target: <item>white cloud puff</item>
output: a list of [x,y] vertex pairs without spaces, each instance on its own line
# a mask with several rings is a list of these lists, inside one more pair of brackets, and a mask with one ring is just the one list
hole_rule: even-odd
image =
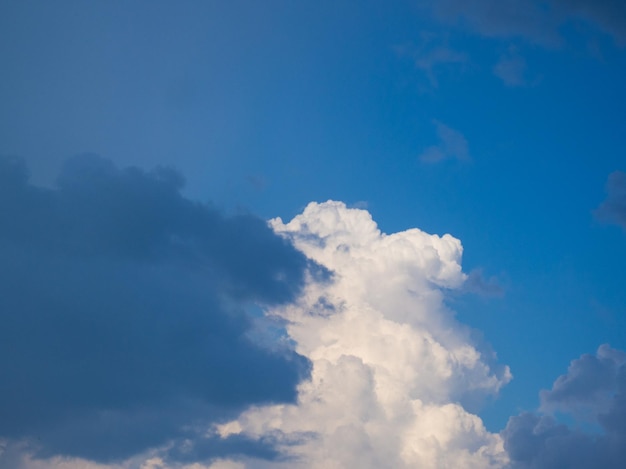
[[296,345],[297,352],[309,358],[313,365],[311,379],[299,385],[297,404],[253,407],[235,421],[216,428],[221,437],[239,433],[251,438],[273,437],[286,460],[262,463],[264,467],[349,468],[419,467],[424,468],[492,468],[505,466],[507,459],[500,436],[487,431],[478,417],[466,411],[459,402],[469,395],[496,393],[512,377],[507,367],[496,373],[489,365],[489,360],[470,342],[468,331],[456,321],[444,303],[444,289],[461,287],[467,276],[461,270],[462,245],[450,235],[436,236],[414,229],[388,235],[381,232],[367,211],[347,208],[343,203],[330,201],[325,203],[312,203],[289,223],[274,218],[270,225],[308,256],[334,272],[333,282],[325,284],[311,281],[297,303],[267,311],[287,321],[287,332]]

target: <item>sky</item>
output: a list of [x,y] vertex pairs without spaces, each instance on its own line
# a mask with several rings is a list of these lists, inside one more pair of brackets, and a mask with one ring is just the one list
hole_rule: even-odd
[[227,1],[7,0],[0,9],[0,469],[152,469],[411,468],[526,469],[626,467],[626,86],[626,4],[618,0],[567,0]]

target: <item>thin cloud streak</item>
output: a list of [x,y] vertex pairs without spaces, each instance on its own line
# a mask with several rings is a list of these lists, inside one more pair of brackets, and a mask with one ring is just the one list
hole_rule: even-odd
[[487,37],[502,38],[520,37],[532,42],[552,47],[560,44],[563,40],[559,30],[562,25],[579,19],[595,26],[600,30],[612,36],[618,43],[623,44],[626,39],[626,4],[619,0],[550,0],[546,1],[532,0],[482,0],[470,2],[459,0],[422,0],[420,4],[431,11],[439,19],[449,24],[459,25]]

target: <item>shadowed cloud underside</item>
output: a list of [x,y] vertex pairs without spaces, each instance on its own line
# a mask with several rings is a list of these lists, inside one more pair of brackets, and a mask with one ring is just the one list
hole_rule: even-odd
[[309,261],[259,219],[248,214],[226,217],[210,207],[181,197],[182,177],[172,170],[158,169],[148,173],[136,168],[118,169],[110,162],[94,155],[70,159],[59,177],[57,189],[45,189],[29,185],[25,163],[15,158],[0,159],[0,367],[3,371],[3,384],[0,388],[0,437],[30,440],[39,455],[75,455],[102,461],[124,458],[174,438],[195,436],[193,426],[219,419],[254,403],[293,401],[296,385],[308,372],[307,360],[286,347],[269,352],[247,338],[253,322],[244,311],[247,303],[276,304],[293,300],[302,288]]

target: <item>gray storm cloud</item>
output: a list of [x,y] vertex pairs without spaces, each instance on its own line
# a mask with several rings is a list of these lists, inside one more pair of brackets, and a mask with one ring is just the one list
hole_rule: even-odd
[[[237,414],[251,404],[294,401],[298,382],[308,375],[309,361],[286,347],[269,351],[248,339],[254,322],[244,309],[252,302],[270,305],[293,301],[304,285],[306,273],[314,264],[269,228],[266,222],[251,215],[225,216],[209,206],[190,201],[181,195],[182,176],[165,168],[147,172],[134,168],[118,169],[108,160],[95,156],[81,156],[68,161],[52,190],[30,185],[25,162],[15,158],[0,158],[0,370],[0,442],[18,445],[37,457],[76,456],[98,461],[116,461],[176,439],[196,437],[194,426]],[[264,450],[242,441],[212,445],[216,454],[229,448],[261,454]],[[0,454],[0,467],[15,467],[7,459]]]

